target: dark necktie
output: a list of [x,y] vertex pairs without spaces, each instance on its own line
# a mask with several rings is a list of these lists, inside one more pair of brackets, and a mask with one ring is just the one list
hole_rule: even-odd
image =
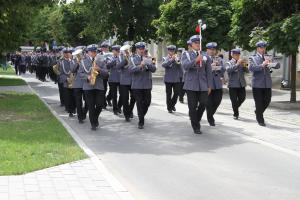
[[95,58],[92,58],[92,64],[94,62]]
[[262,58],[264,62],[265,60],[264,55],[262,55]]
[[196,54],[197,58],[199,56],[199,52],[197,50]]

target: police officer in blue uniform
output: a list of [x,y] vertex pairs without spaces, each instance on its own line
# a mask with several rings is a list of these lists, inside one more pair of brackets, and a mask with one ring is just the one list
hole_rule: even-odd
[[201,128],[200,123],[201,119],[207,103],[208,95],[210,94],[212,86],[212,77],[211,60],[209,57],[201,55],[200,48],[200,39],[198,35],[195,35],[190,38],[191,43],[191,50],[182,55],[182,64],[184,69],[186,70],[185,77],[184,89],[186,90],[188,100],[189,114],[191,122],[191,125],[193,129],[195,134],[200,134],[202,133],[200,129]]
[[[72,86],[73,89],[76,106],[77,113],[77,117],[80,124],[84,123],[85,118],[86,120],[86,115],[88,110],[88,106],[87,105],[86,100],[83,89],[84,80],[82,79],[81,78],[79,72],[80,63],[82,59],[84,59],[83,54],[79,56],[81,56],[81,60],[77,58],[76,62],[75,66],[74,64],[71,70],[74,75],[75,78],[74,79]],[[82,47],[80,47],[76,49],[82,49]],[[83,106],[83,100],[85,101],[85,102]]]
[[119,60],[117,66],[118,69],[120,69],[120,96],[122,103],[123,109],[123,113],[127,122],[129,122],[132,117],[133,119],[133,110],[135,103],[135,99],[131,88],[132,78],[132,74],[131,74],[129,69],[130,63],[130,55],[129,50],[126,50],[126,51],[119,55]]
[[166,91],[166,99],[167,109],[169,113],[171,113],[176,110],[175,106],[177,102],[180,91],[180,83],[182,76],[182,71],[180,62],[180,58],[175,54],[176,52],[176,46],[174,45],[170,45],[166,47],[168,51],[168,56],[164,58],[163,59],[162,67],[165,68],[164,83],[165,81]]
[[[99,125],[98,119],[104,105],[105,97],[105,90],[103,80],[104,79],[108,78],[108,71],[105,63],[103,59],[95,60],[97,53],[97,44],[92,44],[87,47],[88,54],[80,63],[79,74],[83,82],[83,88],[86,99],[88,105],[89,117],[91,125],[91,130],[96,130]],[[98,73],[94,86],[91,82],[92,78],[91,74],[92,70],[96,70]]]
[[120,45],[114,45],[113,47],[112,45],[112,50],[113,56],[107,64],[107,68],[109,71],[109,77],[108,81],[110,89],[110,98],[112,99],[113,111],[115,115],[118,115],[120,112],[121,114],[121,108],[122,106],[120,97],[118,100],[118,94],[120,83],[120,69],[117,68],[117,64],[119,61]]
[[266,126],[263,114],[269,105],[271,101],[272,92],[271,90],[272,86],[272,82],[270,70],[270,67],[278,69],[280,67],[279,63],[275,63],[275,66],[269,59],[265,59],[265,56],[267,44],[265,41],[260,41],[256,43],[256,53],[255,55],[250,57],[250,66],[249,68],[253,75],[252,78],[252,87],[253,95],[255,103],[256,111],[255,109],[256,119],[257,121],[260,126]]
[[222,100],[223,90],[223,81],[225,69],[222,58],[218,57],[217,54],[217,43],[215,42],[210,42],[209,44],[208,42],[206,46],[207,50],[207,55],[212,61],[211,65],[212,69],[212,78],[213,82],[210,95],[209,93],[206,109],[207,115],[207,119],[210,126],[215,126],[215,122],[214,115]]
[[[107,77],[103,79],[103,81],[105,92],[105,98],[104,107],[102,108],[106,108],[107,106],[107,101],[110,107],[111,105],[112,107],[111,100],[111,96],[109,91],[107,96],[106,96],[108,88],[108,77]],[[103,41],[100,46],[101,47],[100,51],[101,50],[99,54],[102,55],[110,54],[109,49],[110,45],[109,42],[105,41]],[[107,61],[109,60],[105,60],[106,65],[107,63]]]
[[232,49],[231,52],[232,59],[226,63],[225,62],[225,66],[228,76],[228,82],[229,94],[232,105],[234,119],[239,119],[239,108],[245,100],[246,96],[246,91],[245,87],[246,87],[245,73],[249,73],[249,72],[246,61],[241,59],[240,58],[240,53],[241,55],[240,49]]
[[75,112],[75,100],[72,87],[70,87],[68,81],[68,77],[69,79],[72,72],[71,69],[75,67],[73,66],[77,64],[75,62],[72,58],[72,54],[73,48],[69,47],[67,47],[63,49],[63,54],[64,58],[59,62],[59,74],[60,80],[63,85],[63,93],[65,106],[66,110],[69,114],[69,117],[73,117],[73,113]]
[[133,91],[134,96],[136,100],[137,109],[138,113],[139,121],[138,126],[139,130],[144,128],[144,118],[147,112],[151,102],[152,79],[152,73],[156,72],[156,67],[153,63],[151,59],[145,59],[145,50],[146,44],[143,42],[139,42],[135,44],[135,46],[137,50],[137,54],[131,57],[131,65],[129,69],[132,74],[132,83],[131,87]]

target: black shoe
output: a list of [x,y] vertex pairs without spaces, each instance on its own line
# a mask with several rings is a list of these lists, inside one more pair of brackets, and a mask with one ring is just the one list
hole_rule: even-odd
[[130,118],[133,118],[133,111],[130,115]]
[[119,109],[116,111],[120,114],[123,112],[121,111],[123,110]]
[[237,120],[239,119],[239,116],[234,116],[234,119]]
[[215,126],[215,122],[214,121],[210,121],[209,124],[211,126]]
[[83,124],[84,122],[81,118],[79,121],[79,124]]
[[95,125],[97,127],[99,127],[99,122],[97,121]]
[[174,112],[172,110],[168,110],[169,114],[170,113]]
[[118,115],[119,113],[117,111],[113,111],[114,115]]
[[69,117],[74,117],[73,113],[69,113]]
[[92,126],[91,129],[92,131],[96,131],[97,129],[97,127],[96,126]]
[[265,127],[267,125],[263,122],[258,122],[259,125]]
[[125,120],[126,122],[130,122],[131,121],[129,117],[126,117]]
[[110,100],[109,100],[107,100],[108,107],[109,105],[111,108],[112,104]]
[[194,129],[194,134],[202,134],[201,130],[200,129],[196,129],[195,131]]
[[172,109],[175,113],[176,109],[174,106]]
[[179,100],[179,102],[183,104],[184,102],[184,100]]
[[138,129],[143,129],[145,127],[141,124],[139,124],[138,127]]

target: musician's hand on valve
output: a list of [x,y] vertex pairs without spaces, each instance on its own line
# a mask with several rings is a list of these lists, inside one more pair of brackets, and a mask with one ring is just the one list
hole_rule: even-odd
[[269,60],[264,60],[266,61],[263,61],[262,65],[263,67],[267,67],[268,63],[269,65]]
[[145,67],[145,62],[143,60],[140,65],[142,69],[143,68]]
[[237,62],[237,65],[241,65],[243,61],[241,60],[243,59],[239,59]]

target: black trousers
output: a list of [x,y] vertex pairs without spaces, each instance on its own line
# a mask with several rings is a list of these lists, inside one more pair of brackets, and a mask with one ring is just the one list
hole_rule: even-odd
[[[123,107],[123,111],[125,118],[129,118],[133,111],[134,105],[136,101],[133,95],[133,93],[131,89],[131,85],[120,85],[120,96],[122,103]],[[130,101],[129,99],[130,96]]]
[[182,101],[184,100],[184,98],[186,91],[183,89],[184,83],[182,80],[182,79],[181,77],[180,85],[179,100]]
[[46,80],[46,76],[48,72],[48,68],[45,66],[40,66],[40,71],[39,75],[40,73],[39,80],[44,81]]
[[254,100],[255,102],[256,111],[255,109],[256,116],[256,120],[260,123],[264,123],[264,119],[263,114],[265,110],[266,110],[269,105],[271,101],[272,92],[271,88],[252,88]]
[[232,105],[233,110],[235,118],[239,116],[239,108],[245,100],[246,96],[246,92],[245,87],[240,87],[242,88],[229,88],[229,94]]
[[189,114],[191,122],[192,128],[195,130],[199,130],[201,126],[200,127],[200,122],[207,103],[208,97],[208,92],[206,91],[196,91],[186,90],[188,102]]
[[209,122],[213,122],[215,121],[213,115],[214,115],[222,100],[223,90],[221,89],[214,89],[216,90],[211,90],[211,92],[209,96],[208,97],[207,106],[206,104],[207,119]]
[[[86,115],[88,110],[88,106],[87,105],[85,96],[82,88],[74,88],[73,90],[75,98],[77,114],[78,118],[78,120],[82,120],[86,119]],[[84,106],[83,105],[83,100],[85,101]]]
[[15,71],[16,75],[19,75],[19,65],[15,65]]
[[89,116],[90,122],[92,127],[96,127],[100,124],[99,123],[98,119],[104,105],[104,103],[105,97],[104,99],[105,94],[103,90],[98,90],[95,89],[91,90],[84,90],[85,98],[86,98],[86,102],[88,106]]
[[73,89],[64,87],[63,89],[64,99],[66,111],[69,113],[74,113],[76,106],[75,99],[73,91]]
[[120,91],[120,83],[114,82],[109,82],[109,86],[110,88],[108,97],[107,95],[107,100],[112,100],[113,107],[113,111],[115,112],[119,110],[120,108],[121,110],[122,104],[120,96],[118,100],[118,91]]
[[173,106],[174,108],[176,104],[179,96],[180,90],[180,82],[175,83],[171,83],[165,82],[166,90],[166,100],[167,108],[169,111],[172,110]]
[[65,105],[64,98],[64,90],[63,83],[59,83],[58,81],[59,96],[61,105]]
[[138,113],[139,121],[140,124],[144,124],[144,118],[146,114],[151,103],[151,89],[133,89],[132,92],[133,90],[134,97],[136,100],[137,109]]
[[24,75],[26,72],[26,65],[19,65],[19,74],[23,73]]

